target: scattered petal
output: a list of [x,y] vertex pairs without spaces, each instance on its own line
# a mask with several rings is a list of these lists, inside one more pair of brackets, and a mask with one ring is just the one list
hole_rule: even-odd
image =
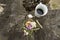
[[28,18],[32,18],[34,17],[30,14],[29,13]]

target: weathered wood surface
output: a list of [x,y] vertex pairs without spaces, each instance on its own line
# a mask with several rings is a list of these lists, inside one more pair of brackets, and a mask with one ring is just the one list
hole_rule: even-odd
[[[13,32],[11,34],[8,35],[4,35],[5,32],[6,32],[6,31],[9,27],[11,27],[18,23],[19,25],[15,26],[20,28],[21,27],[22,21],[25,17],[26,14],[29,14],[25,11],[24,7],[22,5],[23,3],[22,2],[23,0],[13,0],[11,1],[11,0],[9,0],[7,1],[7,0],[6,1],[2,1],[3,4],[5,2],[7,5],[5,8],[4,14],[0,16],[0,40],[8,40],[8,37],[12,37],[12,39],[9,39],[9,40],[28,40],[26,39],[27,38],[22,35],[22,32],[19,33],[20,36],[17,35],[18,33],[14,32],[14,35]],[[48,14],[45,16],[38,19],[40,23],[42,24],[43,27],[44,28],[37,31],[34,36],[35,40],[60,40],[60,10],[49,10]],[[34,12],[29,12],[33,14]],[[8,8],[6,9],[6,8]],[[1,0],[0,0],[1,1]],[[9,1],[9,2],[8,1]],[[14,38],[15,37],[15,38]]]

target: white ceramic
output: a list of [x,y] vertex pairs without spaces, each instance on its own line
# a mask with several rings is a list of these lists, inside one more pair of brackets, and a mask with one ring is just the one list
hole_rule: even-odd
[[[44,4],[40,3],[36,6],[35,11],[35,15],[36,17],[45,16],[47,14],[48,10],[47,6]],[[37,12],[37,9],[42,9],[44,13],[41,15]]]

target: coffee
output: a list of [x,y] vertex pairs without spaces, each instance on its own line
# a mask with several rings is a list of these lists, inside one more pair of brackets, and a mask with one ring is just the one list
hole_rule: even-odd
[[37,13],[41,15],[43,15],[44,14],[42,9],[37,9]]

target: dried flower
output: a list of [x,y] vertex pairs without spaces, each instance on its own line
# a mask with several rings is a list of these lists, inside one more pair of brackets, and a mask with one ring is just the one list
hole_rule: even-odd
[[32,28],[36,27],[36,22],[27,21],[26,24],[26,28],[31,30]]

